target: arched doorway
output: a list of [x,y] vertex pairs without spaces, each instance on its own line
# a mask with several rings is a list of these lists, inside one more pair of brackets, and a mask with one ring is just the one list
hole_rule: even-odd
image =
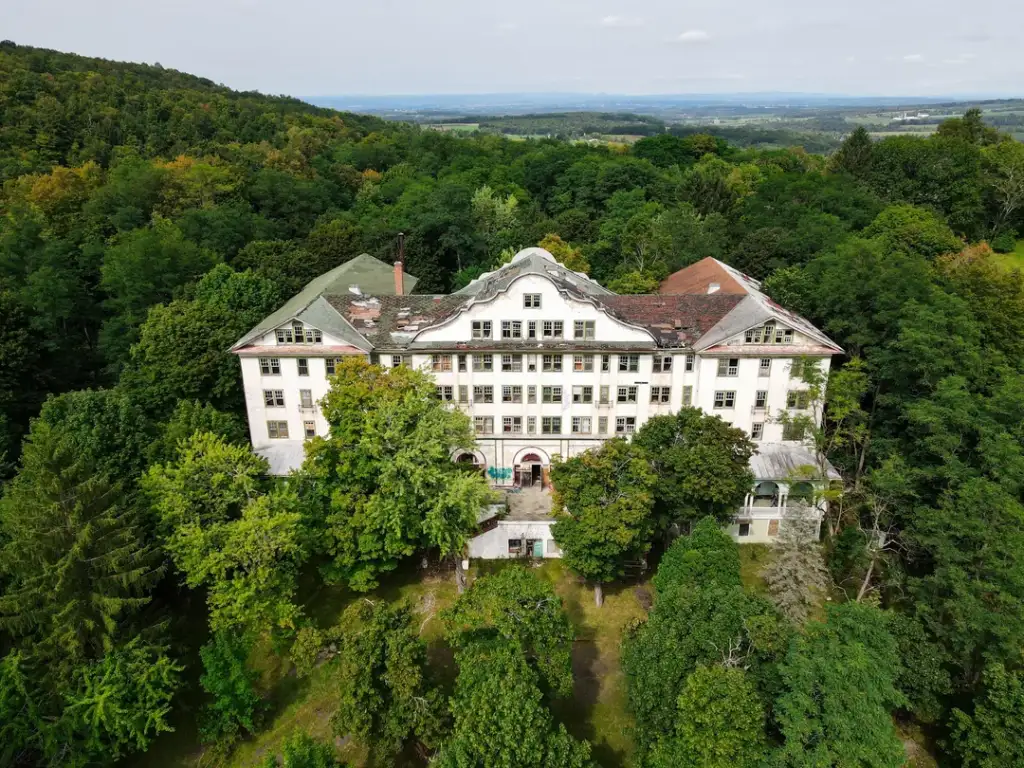
[[514,484],[520,487],[544,487],[548,485],[547,468],[550,464],[549,458],[545,452],[534,448],[528,448],[520,451],[515,458],[513,467],[514,477]]
[[482,473],[486,471],[486,462],[482,453],[462,449],[458,449],[452,455],[452,459],[460,468],[464,468],[468,471],[478,471]]
[[779,506],[779,487],[775,482],[769,481],[762,481],[757,484],[754,490],[753,499],[753,507],[775,507]]
[[790,502],[811,506],[813,503],[814,490],[812,484],[807,482],[795,482],[790,487],[787,499]]

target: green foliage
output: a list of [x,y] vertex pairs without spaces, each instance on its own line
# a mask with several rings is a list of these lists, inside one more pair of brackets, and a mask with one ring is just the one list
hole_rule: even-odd
[[218,632],[200,650],[204,672],[200,679],[201,686],[212,699],[205,704],[199,718],[201,739],[207,743],[229,743],[241,736],[243,732],[254,733],[258,727],[265,705],[255,688],[259,676],[257,672],[248,668],[247,661],[252,645],[251,638],[236,633]]
[[25,445],[21,470],[0,501],[0,572],[5,590],[0,597],[0,627],[52,664],[51,673],[66,677],[72,667],[113,649],[127,621],[149,602],[149,592],[161,574],[160,560],[151,544],[147,545],[135,510],[124,503],[121,488],[111,483],[78,449],[78,443],[42,419],[36,421]]
[[844,141],[840,148],[830,157],[830,165],[832,169],[849,174],[860,179],[866,178],[870,174],[872,158],[872,141],[866,127],[858,126]]
[[772,600],[781,614],[798,625],[804,623],[827,594],[829,583],[828,574],[817,539],[819,524],[817,517],[811,509],[792,499],[781,522],[779,535],[772,544],[772,558],[761,572]]
[[975,702],[973,711],[970,715],[958,709],[953,710],[953,738],[954,748],[964,768],[994,768],[1001,766],[1017,765],[1024,761],[1024,746],[1021,741],[1020,734],[1024,728],[1024,679],[1019,672],[1008,672],[1001,664],[995,663],[986,668],[982,678],[983,693]]
[[655,510],[660,527],[666,528],[672,525],[686,526],[706,516],[711,516],[722,523],[731,520],[755,481],[748,464],[755,447],[743,430],[733,427],[719,417],[706,414],[698,408],[685,407],[674,416],[656,416],[646,421],[633,439],[634,444],[644,448],[652,458],[653,467],[659,478],[654,488]]
[[963,241],[956,237],[942,218],[930,210],[912,205],[895,205],[885,208],[872,223],[863,231],[863,236],[879,240],[889,251],[899,250],[920,255],[931,259],[946,253],[957,252],[963,248]]
[[168,421],[161,425],[161,434],[159,440],[152,445],[151,454],[154,463],[168,462],[177,458],[179,449],[197,432],[211,433],[220,437],[227,442],[236,445],[244,445],[248,439],[248,432],[243,419],[236,415],[219,411],[211,405],[202,403],[197,400],[179,400]]
[[652,516],[654,497],[653,492],[657,479],[644,450],[618,437],[606,442],[599,448],[553,464],[551,470],[556,518],[552,533],[569,567],[589,581],[600,583],[622,577],[626,563],[646,555],[654,528]]
[[379,574],[389,571],[422,546],[437,546],[444,556],[459,556],[475,525],[478,512],[493,496],[482,476],[461,472],[450,459],[452,446],[471,447],[474,441],[467,416],[448,409],[436,398],[434,384],[426,373],[402,367],[387,371],[355,358],[339,364],[331,389],[322,402],[323,413],[332,426],[329,437],[310,441],[300,479],[314,540],[329,559],[322,571],[329,580],[345,580],[352,589],[365,591],[376,585]]
[[678,700],[678,717],[673,734],[659,741],[647,763],[652,768],[754,768],[760,765],[767,752],[764,708],[753,686],[742,669],[702,665],[689,675]]
[[179,685],[178,675],[184,668],[168,659],[163,648],[143,645],[136,639],[105,654],[99,662],[76,670],[73,689],[66,694],[67,707],[63,712],[64,728],[70,729],[82,743],[81,748],[95,759],[109,760],[134,751],[144,751],[159,733],[173,731],[167,721],[172,698]]
[[227,351],[230,346],[280,304],[284,298],[274,283],[250,272],[236,273],[224,265],[218,265],[201,279],[188,299],[184,298],[152,307],[140,329],[138,343],[132,347],[131,356],[121,379],[122,385],[137,395],[151,413],[161,417],[168,416],[179,399],[201,399],[221,410],[241,414],[245,409],[236,356]]
[[191,588],[206,587],[211,627],[214,631],[245,629],[259,631],[269,628],[294,629],[300,610],[293,600],[297,587],[298,569],[306,557],[305,535],[296,493],[283,485],[262,494],[260,475],[266,471],[266,462],[252,454],[250,448],[230,444],[214,434],[199,432],[180,446],[176,461],[152,467],[142,482],[166,534],[165,548]]
[[552,586],[531,571],[518,566],[501,569],[497,574],[480,577],[473,584],[444,615],[447,636],[451,645],[457,649],[481,640],[501,638],[514,644],[537,670],[541,684],[552,694],[566,696],[572,693],[572,674],[571,655],[574,632],[561,600],[554,592]]
[[676,539],[663,556],[652,581],[657,593],[664,594],[677,587],[684,586],[700,588],[713,583],[725,586],[740,586],[740,559],[737,545],[713,517],[705,517],[694,525],[689,535]]
[[659,280],[646,275],[639,271],[632,271],[618,277],[608,283],[608,288],[615,293],[623,295],[636,294],[649,294],[657,292]]
[[351,735],[370,745],[375,764],[389,765],[408,742],[417,741],[429,747],[435,746],[441,731],[442,703],[440,692],[432,686],[426,675],[426,645],[416,634],[409,609],[380,603],[374,606],[365,601],[359,601],[346,609],[339,626],[340,655],[337,660],[338,707],[332,719],[333,730],[340,735]]
[[890,632],[897,644],[899,667],[895,681],[896,687],[904,696],[909,710],[919,722],[928,723],[936,722],[944,713],[944,697],[951,693],[952,687],[950,676],[947,670],[947,661],[940,648],[932,639],[918,620],[911,616],[890,610],[886,615]]
[[590,768],[590,744],[574,740],[561,724],[555,724],[551,714],[543,704],[536,673],[516,645],[500,639],[480,640],[469,643],[455,654],[459,672],[450,707],[455,724],[432,764],[440,768],[467,768],[484,765],[500,768]]
[[328,744],[317,741],[305,732],[294,732],[287,737],[283,746],[282,760],[280,764],[275,756],[268,757],[263,768],[275,768],[279,765],[283,768],[345,768],[345,765],[336,759],[333,748]]
[[848,603],[829,607],[825,623],[810,622],[805,634],[796,634],[780,670],[784,689],[774,704],[774,716],[784,742],[772,762],[780,766],[840,766],[854,764],[879,768],[886,766],[897,768],[906,762],[903,746],[894,729],[890,712],[904,702],[894,685],[899,664],[896,645],[886,627],[885,617],[878,609],[856,603]]

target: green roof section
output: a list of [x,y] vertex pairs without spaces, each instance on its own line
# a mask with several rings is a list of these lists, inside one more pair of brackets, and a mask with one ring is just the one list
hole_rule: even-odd
[[[381,295],[395,295],[394,267],[368,254],[363,253],[312,280],[299,292],[274,312],[265,318],[232,346],[230,351],[235,351],[252,343],[264,335],[296,318],[326,333],[362,349],[369,349],[367,341],[334,309],[321,297],[335,295]],[[419,280],[405,272],[403,283],[404,293],[410,293]]]

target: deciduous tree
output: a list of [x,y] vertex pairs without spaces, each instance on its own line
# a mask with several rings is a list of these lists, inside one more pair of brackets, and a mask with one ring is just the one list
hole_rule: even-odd
[[596,604],[602,604],[602,584],[624,576],[627,563],[638,561],[646,555],[654,528],[653,516],[654,490],[657,480],[646,451],[620,437],[606,442],[599,448],[553,464],[551,471],[556,522],[552,527],[552,534],[561,549],[567,565],[594,585]]

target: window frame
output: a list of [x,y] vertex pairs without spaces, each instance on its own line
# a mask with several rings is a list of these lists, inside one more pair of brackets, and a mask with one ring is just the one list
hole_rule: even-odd
[[735,390],[719,390],[714,392],[713,409],[722,410],[735,409],[735,404],[736,394]]

